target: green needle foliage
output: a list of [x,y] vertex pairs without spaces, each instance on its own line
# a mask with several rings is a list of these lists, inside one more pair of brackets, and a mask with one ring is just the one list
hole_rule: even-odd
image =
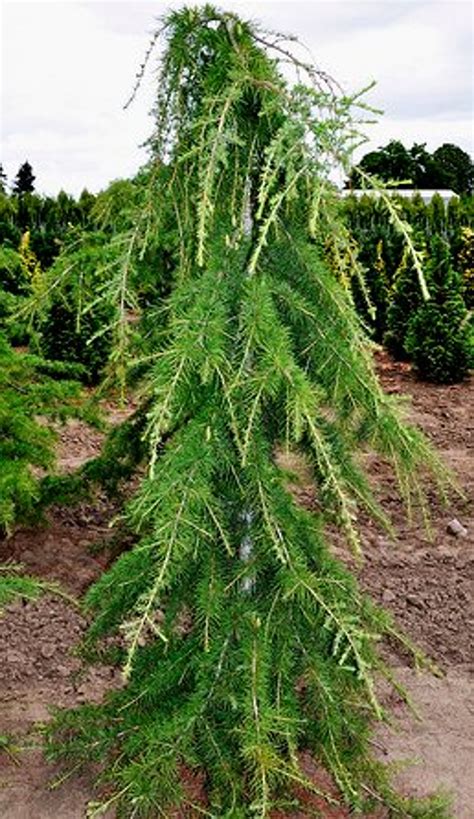
[[465,291],[465,299],[466,305],[471,311],[474,307],[474,230],[469,227],[464,227],[461,232],[462,242],[458,260],[460,270],[462,274]]
[[143,352],[150,349],[150,342],[144,341],[148,336],[155,337],[162,322],[160,316],[150,309],[169,292],[173,269],[172,254],[176,244],[176,228],[170,230],[166,224],[169,214],[159,201],[162,191],[158,184],[166,170],[155,167],[138,172],[136,179],[115,181],[96,198],[88,228],[71,230],[60,253],[51,267],[42,274],[39,284],[19,313],[37,333],[41,351],[47,358],[78,363],[84,368],[84,380],[94,384],[105,377],[108,383],[118,381],[123,387],[125,378],[124,356],[134,344]]
[[28,329],[25,322],[18,320],[15,316],[24,304],[26,297],[30,290],[30,281],[22,257],[19,252],[8,247],[0,245],[0,332],[4,333],[12,344],[26,344],[29,340]]
[[[447,816],[441,802],[407,803],[393,792],[381,766],[372,761],[368,740],[371,720],[384,717],[375,689],[379,674],[390,676],[376,649],[381,636],[395,633],[390,618],[361,593],[354,578],[331,554],[324,532],[326,522],[338,523],[355,553],[360,550],[357,522],[358,509],[383,519],[356,454],[362,448],[374,448],[392,463],[406,499],[419,498],[427,470],[438,474],[438,462],[420,434],[405,424],[396,402],[382,392],[374,373],[365,337],[348,293],[329,268],[320,250],[333,193],[329,178],[335,164],[347,163],[358,134],[354,98],[345,97],[322,75],[290,54],[283,38],[208,6],[169,14],[161,32],[166,41],[156,103],[157,125],[152,141],[156,163],[168,169],[155,210],[167,220],[171,211],[178,231],[173,290],[165,300],[163,329],[141,378],[147,412],[148,472],[128,509],[128,520],[140,537],[136,546],[122,555],[88,593],[86,604],[95,617],[88,637],[91,643],[108,634],[122,634],[126,685],[98,704],[60,713],[48,731],[51,757],[101,765],[106,797],[90,809],[93,816],[113,805],[121,817],[171,817],[176,806],[214,817],[266,817],[298,785],[317,790],[301,768],[299,752],[307,748],[333,775],[344,800],[357,809],[381,800],[401,815],[435,817]],[[302,455],[313,471],[321,511],[313,516],[297,506],[287,489],[288,477],[274,456],[281,447]],[[208,805],[196,806],[183,781],[185,771],[204,774]],[[299,82],[284,80],[281,65],[293,66]]]
[[[57,583],[49,583],[22,573],[23,566],[10,563],[8,564],[0,564],[0,616],[2,615],[6,606],[14,601],[18,599],[29,600],[36,600],[43,592],[49,592],[66,596],[61,590]],[[72,598],[67,597],[71,603]]]
[[34,512],[40,496],[41,472],[50,469],[54,462],[54,446],[56,439],[53,421],[75,416],[92,417],[94,413],[88,411],[80,392],[80,384],[72,379],[78,372],[72,364],[46,362],[34,355],[14,350],[0,333],[0,534],[10,531],[16,521],[26,518]]
[[472,329],[469,324],[469,317],[463,297],[464,286],[461,275],[453,269],[448,244],[440,237],[433,237],[430,244],[430,256],[427,268],[427,276],[430,288],[431,298],[428,302],[421,304],[407,326],[406,349],[412,356],[413,362],[421,377],[436,383],[455,383],[463,380],[468,373],[470,361],[470,346],[472,342]]
[[[79,364],[84,368],[84,378],[90,382],[96,382],[110,352],[110,330],[101,331],[110,324],[111,314],[104,302],[95,307],[94,299],[100,287],[104,285],[108,270],[113,263],[113,258],[105,236],[89,231],[87,245],[77,241],[69,247],[67,257],[60,254],[42,282],[43,296],[43,317],[36,327],[39,331],[41,351],[46,358],[54,360],[63,360]],[[62,286],[48,290],[49,280],[62,282]]]
[[409,356],[406,344],[409,324],[410,320],[414,315],[422,302],[422,298],[414,266],[406,248],[403,253],[401,262],[396,271],[391,289],[391,297],[387,311],[387,328],[384,338],[384,345],[397,360],[407,360]]

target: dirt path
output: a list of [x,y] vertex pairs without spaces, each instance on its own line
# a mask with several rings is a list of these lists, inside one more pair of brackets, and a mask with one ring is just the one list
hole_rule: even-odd
[[[442,786],[454,793],[456,819],[474,819],[474,727],[472,611],[474,563],[474,391],[471,383],[450,387],[434,387],[417,382],[406,366],[394,365],[382,354],[377,362],[386,390],[412,396],[412,418],[423,427],[456,472],[467,496],[446,509],[433,505],[432,543],[419,523],[408,524],[389,471],[375,459],[370,459],[371,472],[400,536],[394,545],[371,523],[364,526],[366,561],[360,576],[365,589],[392,611],[398,623],[439,665],[442,677],[420,676],[410,669],[402,652],[392,656],[399,676],[410,692],[423,720],[416,723],[401,703],[393,699],[390,707],[399,732],[380,730],[376,738],[382,757],[387,760],[418,759],[420,763],[403,771],[398,778],[405,793],[422,795]],[[10,606],[0,624],[0,734],[14,734],[19,746],[35,722],[47,719],[50,705],[70,705],[101,696],[107,688],[118,681],[117,671],[99,667],[82,674],[79,661],[71,652],[86,625],[77,610],[64,600],[47,596],[36,602]],[[109,524],[116,512],[114,505],[99,495],[93,503],[84,503],[73,510],[52,509],[47,528],[21,529],[9,541],[0,542],[0,561],[7,557],[23,563],[29,571],[60,582],[74,594],[79,594],[108,566],[110,551],[90,549],[98,541],[111,541]],[[0,755],[0,816],[4,819],[84,819],[87,801],[93,798],[89,779],[73,778],[63,787],[51,790],[48,785],[57,772],[46,764],[38,748],[13,759],[6,754]],[[98,451],[101,437],[74,421],[63,431],[60,458],[62,469],[74,468]],[[456,538],[445,529],[452,518],[458,518],[468,530],[468,536]],[[311,491],[302,487],[302,499],[310,502]]]
[[[49,708],[56,706],[73,706],[87,700],[99,700],[110,686],[118,683],[118,672],[108,667],[93,667],[84,674],[81,661],[72,653],[87,624],[75,606],[60,597],[46,595],[35,602],[15,603],[8,608],[0,623],[0,734],[14,737],[13,757],[0,753],[0,818],[5,819],[79,819],[85,816],[87,804],[93,797],[89,777],[72,778],[65,787],[51,787],[60,772],[46,763],[39,747],[40,737],[30,733],[33,726],[49,718]],[[21,563],[29,573],[60,583],[65,590],[75,596],[80,596],[108,565],[111,550],[105,546],[113,537],[109,524],[118,509],[99,492],[92,502],[81,503],[73,509],[54,507],[49,511],[45,526],[19,528],[11,538],[0,542],[0,563],[9,560]],[[103,435],[72,419],[60,431],[58,450],[58,472],[71,472],[99,453]],[[121,414],[116,412],[116,421],[120,420]]]

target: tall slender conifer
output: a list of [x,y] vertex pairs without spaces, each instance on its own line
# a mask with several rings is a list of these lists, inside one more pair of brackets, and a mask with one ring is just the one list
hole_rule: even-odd
[[[381,635],[395,633],[390,618],[361,593],[354,578],[330,553],[324,524],[339,524],[351,550],[359,554],[358,509],[384,521],[356,453],[370,446],[392,462],[406,499],[418,498],[426,469],[437,470],[436,458],[417,431],[405,425],[394,399],[384,394],[374,374],[366,340],[344,283],[326,265],[322,251],[327,231],[339,229],[333,215],[334,188],[329,179],[336,164],[346,166],[357,135],[356,98],[345,97],[327,77],[294,56],[286,39],[209,6],[170,13],[160,31],[165,43],[158,86],[153,162],[167,166],[155,205],[156,213],[173,214],[177,250],[172,291],[162,308],[166,319],[144,378],[149,456],[148,472],[127,513],[140,538],[89,591],[86,604],[95,617],[88,637],[92,641],[114,632],[123,635],[125,686],[102,703],[59,714],[50,731],[51,756],[101,764],[105,799],[90,809],[97,814],[111,805],[124,817],[172,817],[175,806],[183,805],[189,814],[219,817],[269,817],[274,806],[290,803],[296,786],[317,790],[302,768],[300,751],[306,748],[333,776],[343,799],[356,808],[382,800],[401,815],[442,817],[444,808],[405,802],[392,791],[380,765],[373,762],[367,740],[371,720],[384,717],[375,686],[379,675],[391,676],[376,649]],[[312,515],[294,503],[278,453],[289,449],[312,470],[318,498],[318,512]],[[184,783],[186,770],[203,774],[208,802],[198,806]],[[285,79],[284,64],[296,71],[296,83]]]

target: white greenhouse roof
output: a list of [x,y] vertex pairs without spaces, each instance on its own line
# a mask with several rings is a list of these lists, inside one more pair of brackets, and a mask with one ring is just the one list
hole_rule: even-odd
[[[451,190],[447,189],[410,189],[386,188],[385,192],[390,194],[408,198],[418,195],[426,202],[432,199],[434,195],[438,195],[446,202],[453,198],[459,198],[458,194]],[[344,189],[341,193],[345,196],[353,195],[359,198],[365,195],[379,195],[377,191],[364,189]]]

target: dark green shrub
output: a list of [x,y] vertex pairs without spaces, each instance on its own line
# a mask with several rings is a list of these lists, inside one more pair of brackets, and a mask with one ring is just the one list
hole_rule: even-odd
[[405,342],[405,347],[421,377],[436,383],[454,383],[462,380],[468,372],[470,352],[470,330],[463,294],[462,277],[452,268],[448,244],[438,237],[433,237],[430,247],[430,257],[427,267],[427,280],[430,291],[431,299],[420,304],[415,314],[408,323],[408,330]]
[[111,261],[111,250],[107,248],[104,235],[90,233],[86,242],[80,242],[79,246],[60,255],[46,277],[44,286],[47,291],[51,282],[58,286],[53,286],[37,325],[41,335],[40,345],[42,354],[47,358],[58,361],[66,361],[82,365],[84,369],[84,381],[91,383],[97,382],[108,360],[111,336],[110,328],[112,313],[98,296],[106,281],[107,268]]
[[[170,289],[179,241],[171,210],[166,217],[162,184],[158,187],[157,179],[164,174],[153,168],[143,170],[132,180],[119,180],[98,196],[92,212],[95,229],[71,232],[59,256],[43,277],[39,293],[32,308],[35,326],[41,334],[41,350],[49,358],[77,362],[85,367],[88,383],[96,383],[105,375],[109,384],[113,381],[123,387],[126,364],[131,355],[142,357],[148,354],[153,338],[162,331],[164,318],[160,307]],[[156,308],[152,319],[148,314],[152,307]]]
[[[354,296],[355,306],[377,341],[382,340],[386,332],[393,338],[393,317],[389,322],[387,313],[389,304],[392,300],[379,275],[380,261],[383,262],[384,276],[389,286],[395,290],[400,286],[395,284],[403,264],[403,238],[389,218],[386,208],[380,198],[366,195],[358,199],[354,196],[349,196],[343,200],[342,209],[346,222],[358,246],[358,257],[365,270],[365,280],[370,299],[376,311],[373,317],[367,309],[367,303],[358,291],[356,281]],[[424,202],[419,193],[410,198],[395,198],[400,214],[412,228],[416,236],[429,243],[434,236],[440,236],[448,242],[453,263],[458,270],[461,266],[460,256],[465,246],[463,232],[474,224],[474,197],[452,198],[446,205],[440,196],[434,196],[430,202]],[[396,339],[394,353],[399,357],[406,357],[406,353]],[[402,319],[405,307],[401,305]]]
[[26,299],[21,296],[17,296],[0,289],[0,332],[3,332],[7,340],[14,346],[27,346],[31,341],[34,334],[29,326],[27,319],[22,317],[21,310],[25,305]]
[[11,197],[0,191],[0,243],[4,246],[8,246],[8,248],[17,248],[19,244],[21,236],[21,230],[18,223],[18,202],[16,197]]
[[459,269],[463,277],[464,289],[464,297],[467,307],[470,309],[474,308],[474,229],[465,226],[462,230],[462,237],[460,250],[458,259],[459,265]]
[[46,365],[38,357],[15,351],[0,333],[0,531],[8,531],[17,520],[28,517],[34,510],[40,495],[40,481],[41,471],[50,468],[54,461],[55,433],[49,422],[55,419],[80,414],[80,389],[78,383],[68,379],[69,368],[58,365]]
[[387,312],[387,328],[384,338],[384,343],[389,352],[398,360],[407,360],[409,356],[406,346],[406,340],[409,319],[417,310],[422,298],[418,276],[408,252],[405,251],[400,264],[396,272],[392,286],[390,302]]
[[70,196],[61,191],[56,198],[42,196],[35,193],[26,193],[19,196],[10,196],[0,192],[0,243],[14,249],[18,248],[22,235],[28,230],[31,235],[31,247],[43,269],[50,266],[59,253],[63,242],[73,226],[86,227],[90,222],[91,213],[95,200],[94,196],[85,190],[77,202]]
[[83,366],[83,378],[86,383],[97,383],[107,362],[110,348],[110,333],[105,329],[111,316],[103,306],[92,310],[81,316],[78,315],[77,307],[72,296],[68,302],[60,298],[53,301],[42,325],[41,340],[41,351],[48,359],[72,362]]
[[0,290],[16,295],[20,294],[24,294],[28,291],[29,284],[24,265],[23,265],[21,255],[15,250],[6,246],[0,246]]
[[346,199],[343,206],[343,213],[348,226],[358,245],[358,257],[365,271],[364,278],[371,305],[375,308],[374,313],[368,308],[367,301],[356,280],[352,285],[355,306],[376,341],[381,341],[387,328],[387,313],[391,285],[401,260],[403,251],[403,240],[391,223],[386,209],[382,203],[373,197],[366,195],[359,199],[351,196]]

